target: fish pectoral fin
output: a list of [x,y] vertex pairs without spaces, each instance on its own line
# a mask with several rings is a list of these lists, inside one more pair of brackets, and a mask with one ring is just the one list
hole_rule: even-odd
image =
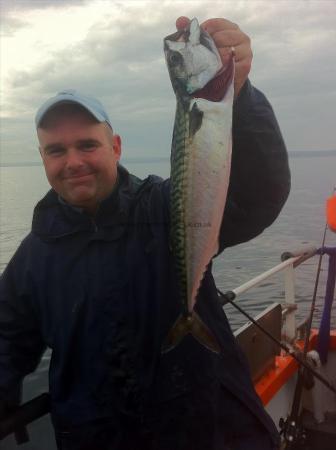
[[169,332],[161,348],[161,353],[165,353],[171,350],[177,346],[187,334],[191,334],[198,342],[209,350],[216,353],[220,353],[220,347],[215,337],[205,323],[201,319],[197,313],[194,311],[189,315],[180,315]]
[[201,127],[203,118],[203,113],[199,108],[196,102],[193,105],[191,110],[189,114],[189,137],[191,137],[192,138]]

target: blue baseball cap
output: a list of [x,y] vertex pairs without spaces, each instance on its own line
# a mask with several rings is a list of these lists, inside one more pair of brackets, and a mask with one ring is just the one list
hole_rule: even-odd
[[38,128],[40,124],[46,113],[57,105],[64,103],[73,103],[81,105],[83,107],[90,113],[100,122],[106,122],[112,129],[112,125],[108,116],[103,106],[100,101],[92,97],[87,96],[80,93],[75,90],[71,89],[67,89],[60,92],[55,96],[47,100],[38,110],[36,114],[35,119],[36,127]]

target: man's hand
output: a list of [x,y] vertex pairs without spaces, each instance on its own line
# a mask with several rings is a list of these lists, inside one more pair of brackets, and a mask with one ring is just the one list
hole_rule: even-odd
[[[217,18],[207,20],[201,24],[201,27],[211,35],[219,51],[223,64],[225,64],[230,56],[233,46],[235,51],[235,77],[234,82],[235,98],[238,96],[239,92],[246,80],[250,71],[253,56],[251,48],[250,39],[246,34],[242,32],[238,26],[229,20]],[[187,17],[182,16],[177,19],[176,26],[178,30],[187,27],[190,21]]]

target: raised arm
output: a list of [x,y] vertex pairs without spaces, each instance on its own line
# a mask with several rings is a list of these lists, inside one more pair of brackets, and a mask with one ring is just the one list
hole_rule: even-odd
[[250,240],[259,234],[275,220],[280,212],[288,196],[290,188],[290,174],[286,149],[278,124],[271,106],[264,95],[250,84],[247,79],[234,105],[233,120],[233,141],[232,164],[229,191],[220,234],[220,250]]

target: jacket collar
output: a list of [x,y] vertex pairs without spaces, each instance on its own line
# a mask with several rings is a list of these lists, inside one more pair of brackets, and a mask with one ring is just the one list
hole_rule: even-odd
[[120,236],[129,220],[130,209],[136,200],[138,194],[146,188],[149,178],[142,180],[131,174],[123,166],[118,165],[118,182],[116,187],[108,198],[104,199],[100,204],[94,217],[79,209],[60,201],[58,195],[54,190],[50,190],[42,200],[38,202],[34,210],[32,225],[32,232],[45,240],[52,240],[57,239],[81,232],[90,232],[109,227],[109,238],[112,239]]

